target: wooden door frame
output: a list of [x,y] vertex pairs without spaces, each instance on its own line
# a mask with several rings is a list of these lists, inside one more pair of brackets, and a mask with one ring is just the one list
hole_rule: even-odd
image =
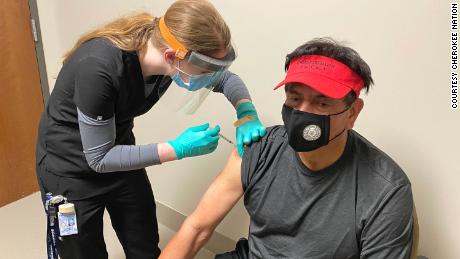
[[50,94],[49,89],[48,79],[45,60],[43,47],[43,43],[41,35],[40,23],[39,19],[37,3],[37,0],[28,0],[30,13],[31,17],[31,23],[34,22],[35,24],[35,29],[32,25],[32,30],[36,35],[36,40],[34,40],[36,53],[37,57],[37,61],[39,72],[40,82],[44,105],[48,99]]

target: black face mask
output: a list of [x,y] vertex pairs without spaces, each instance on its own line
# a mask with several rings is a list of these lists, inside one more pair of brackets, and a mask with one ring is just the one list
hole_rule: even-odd
[[320,115],[296,110],[286,105],[283,105],[282,116],[287,133],[290,146],[297,152],[306,152],[314,150],[326,145],[333,140],[342,134],[345,130],[345,127],[342,132],[329,140],[330,128],[330,116],[338,115],[347,111],[351,107],[349,106],[343,111],[339,113],[328,115]]

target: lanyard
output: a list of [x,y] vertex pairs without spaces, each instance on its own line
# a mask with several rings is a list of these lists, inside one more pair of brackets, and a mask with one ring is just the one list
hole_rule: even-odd
[[46,193],[45,206],[45,210],[47,218],[47,247],[48,259],[58,259],[57,245],[57,241],[59,230],[59,225],[57,221],[57,206],[62,203],[66,203],[66,198],[61,195],[55,196],[53,197],[51,193]]

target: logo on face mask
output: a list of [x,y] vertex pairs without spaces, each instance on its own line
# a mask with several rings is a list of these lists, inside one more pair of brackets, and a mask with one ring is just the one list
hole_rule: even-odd
[[308,141],[313,141],[319,139],[321,135],[321,129],[319,126],[315,125],[309,125],[304,129],[303,134],[303,138]]
[[297,152],[305,152],[312,151],[326,145],[339,136],[345,131],[345,128],[337,135],[330,139],[330,116],[338,115],[347,111],[351,107],[349,106],[343,111],[339,113],[328,115],[320,115],[296,110],[286,105],[283,105],[282,112],[282,116],[288,137],[289,145]]

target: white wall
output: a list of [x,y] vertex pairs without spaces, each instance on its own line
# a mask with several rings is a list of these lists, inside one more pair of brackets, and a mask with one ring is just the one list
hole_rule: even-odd
[[[371,66],[376,85],[365,99],[365,108],[355,128],[395,159],[410,177],[417,206],[421,231],[420,253],[432,258],[455,259],[460,257],[458,241],[460,206],[459,197],[460,171],[454,162],[459,156],[458,146],[460,142],[457,133],[460,127],[460,111],[452,111],[449,107],[449,43],[450,1],[429,0],[347,1],[310,1],[300,0],[272,1],[214,0],[215,4],[230,26],[240,56],[231,69],[243,78],[249,87],[262,119],[266,125],[281,124],[281,105],[283,101],[283,91],[275,92],[271,89],[284,76],[283,65],[286,54],[302,43],[314,37],[329,36],[349,42]],[[119,15],[135,10],[146,10],[160,16],[172,1],[135,1],[109,0],[89,1],[38,0],[38,5],[50,86],[54,85],[54,80],[60,68],[60,56],[70,47],[80,34]],[[185,214],[190,213],[209,184],[222,167],[231,148],[223,141],[215,153],[207,156],[170,163],[148,169],[156,199]],[[221,124],[223,133],[233,138],[234,130],[231,125],[235,118],[234,112],[223,96],[211,94],[195,116],[185,116],[173,112],[169,103],[175,97],[171,91],[146,115],[136,120],[135,132],[139,144],[163,141],[173,138],[189,126],[206,122]],[[218,231],[234,239],[246,234],[248,217],[240,203],[219,227]]]

